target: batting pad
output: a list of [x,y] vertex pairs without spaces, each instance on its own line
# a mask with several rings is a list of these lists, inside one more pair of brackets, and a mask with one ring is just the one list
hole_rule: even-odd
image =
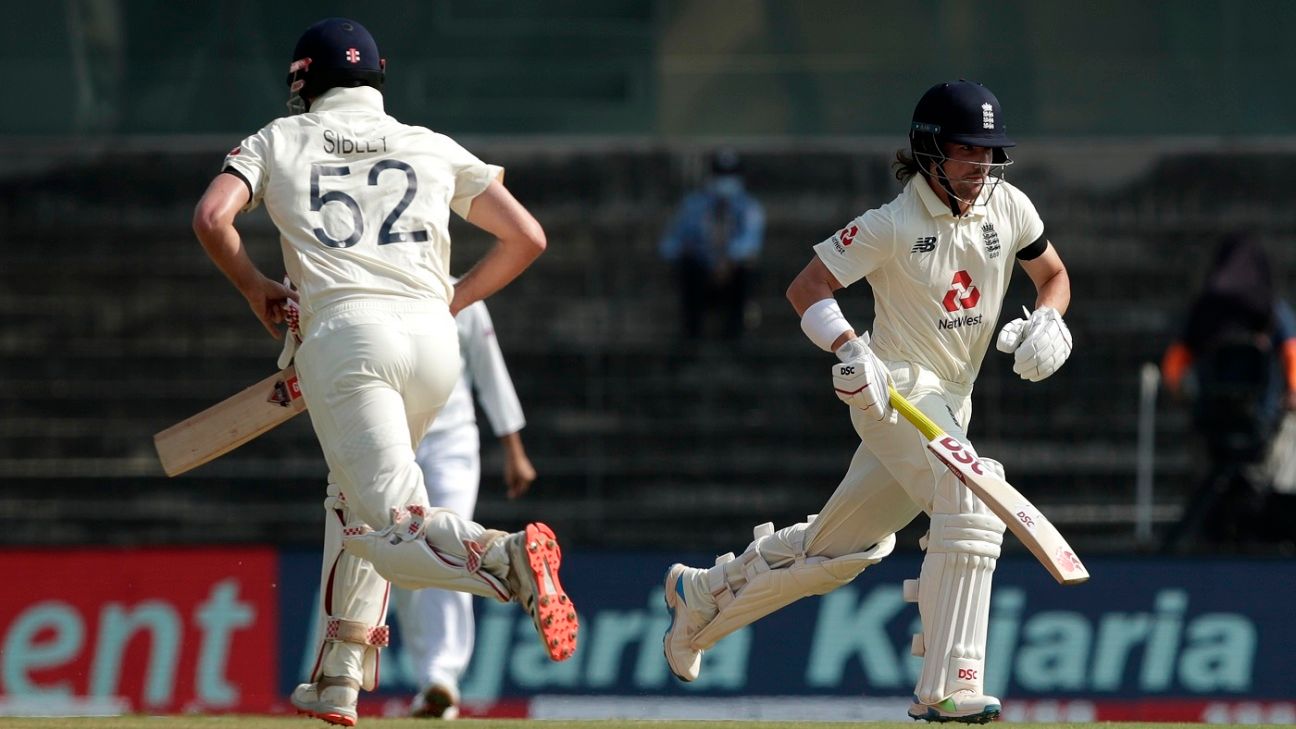
[[386,617],[389,585],[370,563],[343,551],[343,535],[353,518],[344,496],[337,485],[330,483],[325,503],[326,519],[323,567],[321,577],[321,633],[317,638],[319,647],[311,681],[317,681],[323,676],[349,678],[358,681],[364,690],[373,690],[377,684],[379,668],[379,649],[387,644]]
[[[1000,551],[1005,525],[991,513],[933,514],[927,541],[927,549],[917,586],[917,596],[923,632],[914,638],[913,652],[924,658],[915,696],[918,702],[930,705],[937,704],[960,690],[969,689],[978,695],[982,693],[985,650],[992,577]],[[912,582],[906,585],[906,597],[912,600]]]
[[721,570],[728,564],[741,564],[743,585],[730,596],[715,593],[719,610],[714,619],[693,638],[692,647],[701,651],[707,650],[722,638],[803,597],[825,594],[851,581],[866,568],[880,561],[893,551],[896,537],[892,533],[867,551],[835,557],[805,557],[796,560],[784,567],[770,568],[753,545],[738,561],[727,560],[717,565]]
[[512,600],[512,593],[505,581],[482,567],[483,557],[495,541],[507,536],[503,531],[487,530],[454,514],[451,510],[411,505],[394,519],[391,527],[378,532],[361,525],[346,530],[343,537],[345,552],[364,560],[395,585],[407,589],[437,588],[469,593],[505,602]]

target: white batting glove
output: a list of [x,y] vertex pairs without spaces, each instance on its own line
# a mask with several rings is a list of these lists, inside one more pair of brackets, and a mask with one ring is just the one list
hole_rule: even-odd
[[[300,326],[300,308],[296,301],[286,298],[284,305],[287,331],[283,339],[284,344],[276,364],[281,370],[287,368],[292,361],[296,350],[302,341]],[[291,281],[285,275],[284,282],[285,286],[292,287]]]
[[999,335],[996,346],[1002,352],[1014,354],[1014,370],[1022,379],[1037,382],[1051,376],[1068,359],[1073,347],[1072,336],[1060,313],[1051,307],[1041,307],[1030,313],[1027,319],[1017,319],[1005,325]]
[[832,372],[837,397],[850,406],[858,408],[871,418],[880,421],[889,419],[895,421],[889,399],[890,376],[886,366],[868,347],[869,335],[865,333],[859,337],[849,340],[835,351],[841,364],[833,365]]
[[1022,341],[1022,334],[1031,313],[1023,306],[1022,310],[1025,317],[1012,320],[1003,326],[996,341],[996,348],[1001,352],[1010,354],[1014,352]]

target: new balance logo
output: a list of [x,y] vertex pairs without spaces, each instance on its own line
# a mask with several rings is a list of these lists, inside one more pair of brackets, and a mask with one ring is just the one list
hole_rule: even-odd
[[933,236],[931,237],[919,237],[911,249],[911,253],[915,254],[932,252],[935,249],[937,238]]

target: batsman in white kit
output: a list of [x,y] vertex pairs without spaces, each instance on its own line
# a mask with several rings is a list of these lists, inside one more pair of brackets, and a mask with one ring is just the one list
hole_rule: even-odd
[[[850,408],[851,421],[861,440],[848,471],[819,514],[775,532],[771,523],[755,527],[755,539],[741,555],[725,554],[709,569],[672,565],[665,576],[665,601],[673,617],[663,643],[671,671],[684,682],[698,678],[703,652],[725,636],[804,596],[824,594],[846,583],[893,552],[896,532],[924,511],[931,518],[920,576],[905,583],[905,599],[918,603],[922,632],[913,639],[913,652],[924,659],[908,715],[930,721],[988,722],[1000,715],[1000,700],[983,692],[988,615],[992,577],[1006,525],[928,447],[928,437],[898,420],[887,393],[892,386],[948,435],[966,444],[973,383],[996,326],[1015,259],[1036,287],[1035,311],[1002,327],[996,346],[1014,355],[1014,371],[1027,381],[1039,381],[1053,374],[1070,355],[1073,340],[1062,318],[1071,299],[1068,274],[1029,198],[1002,178],[1011,145],[997,98],[981,84],[961,80],[932,86],[920,99],[913,114],[908,149],[896,153],[896,175],[905,188],[892,202],[860,215],[814,249],[815,254],[786,291],[808,339],[841,361],[831,367],[835,392]],[[872,334],[857,334],[840,309],[833,292],[865,278],[873,291],[877,308]],[[979,456],[981,466],[1003,472],[1000,464]]]
[[[511,379],[485,302],[476,302],[456,315],[463,373],[448,400],[415,452],[432,506],[450,509],[464,519],[472,519],[479,491],[481,464],[481,442],[474,404],[474,392],[504,453],[503,477],[509,499],[519,497],[527,491],[537,475],[523,445],[520,432],[526,424],[522,407]],[[392,592],[405,652],[420,688],[411,706],[411,716],[448,719],[458,717],[460,700],[459,681],[470,661],[474,645],[475,623],[470,593],[435,589],[412,590],[397,589]]]
[[[502,168],[484,163],[447,136],[397,121],[384,112],[385,65],[371,36],[358,22],[334,17],[308,27],[295,46],[288,77],[292,115],[275,120],[231,150],[194,212],[194,231],[210,257],[238,289],[267,330],[275,337],[293,300],[299,305],[300,344],[293,355],[302,393],[329,470],[317,658],[309,682],[297,687],[290,700],[299,711],[338,725],[355,726],[358,691],[374,689],[379,677],[379,651],[387,642],[388,582],[412,589],[438,587],[519,603],[531,616],[551,659],[564,660],[576,649],[576,613],[557,576],[562,556],[551,529],[537,522],[514,534],[487,529],[446,509],[431,508],[414,449],[447,401],[461,371],[455,314],[506,285],[542,253],[546,244],[542,228],[502,184]],[[251,260],[233,223],[238,214],[263,203],[279,232],[284,263],[296,291],[262,274]],[[499,239],[457,284],[450,279],[450,211]]]

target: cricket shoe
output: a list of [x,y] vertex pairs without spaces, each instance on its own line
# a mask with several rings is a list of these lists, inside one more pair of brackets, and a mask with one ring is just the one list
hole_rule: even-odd
[[411,705],[410,716],[417,718],[433,718],[447,720],[452,720],[459,717],[459,695],[457,690],[450,686],[442,684],[432,684],[416,695]]
[[553,661],[562,661],[572,656],[576,648],[579,625],[575,607],[563,589],[557,573],[561,564],[561,551],[551,528],[542,523],[531,523],[522,531],[510,535],[504,545],[510,561],[506,581],[515,599],[531,617],[548,655]]
[[300,714],[308,715],[338,726],[354,727],[358,721],[356,708],[359,689],[358,682],[345,678],[322,677],[317,683],[307,683],[298,685],[291,695],[291,702]]
[[1001,712],[1000,700],[990,695],[977,694],[969,689],[964,689],[954,693],[951,697],[932,705],[920,703],[916,696],[908,712],[912,719],[932,722],[987,723],[998,718]]
[[699,677],[702,652],[692,647],[691,640],[714,618],[714,611],[708,612],[689,605],[686,601],[684,582],[686,578],[705,571],[676,563],[671,566],[665,575],[663,596],[668,610],[671,614],[671,622],[663,637],[663,650],[670,670],[680,681],[691,682]]

